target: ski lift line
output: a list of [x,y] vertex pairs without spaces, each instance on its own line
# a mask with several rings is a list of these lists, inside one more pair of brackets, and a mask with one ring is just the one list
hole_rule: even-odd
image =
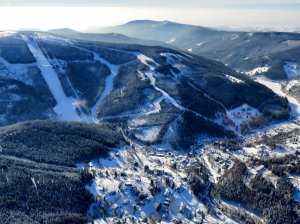
[[[72,90],[74,94],[78,100],[80,99],[76,91],[73,87],[69,79],[64,70],[61,66],[57,60],[53,55],[51,52],[50,52],[53,57],[54,60],[56,65],[58,66],[60,71],[65,77],[67,81],[69,86]],[[46,54],[47,58],[50,58],[48,53],[46,51],[42,46],[43,45],[39,44],[41,47],[44,53]],[[34,37],[33,37],[35,41],[36,42],[40,42]]]

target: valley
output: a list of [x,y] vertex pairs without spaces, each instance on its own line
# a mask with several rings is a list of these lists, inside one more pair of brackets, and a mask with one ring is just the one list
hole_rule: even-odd
[[[0,164],[1,190],[0,223],[7,223],[200,223],[250,223],[300,223],[299,175],[300,171],[300,104],[297,96],[287,91],[287,85],[298,80],[297,63],[286,63],[284,68],[289,75],[288,80],[280,81],[268,77],[266,67],[254,67],[242,73],[214,60],[183,51],[162,46],[151,46],[128,43],[112,43],[73,39],[37,31],[22,31],[18,32],[0,32]],[[10,194],[4,192],[12,186],[17,186]],[[179,38],[173,37],[168,44],[176,43]],[[10,44],[16,48],[7,49]],[[230,37],[236,40],[240,36]]]

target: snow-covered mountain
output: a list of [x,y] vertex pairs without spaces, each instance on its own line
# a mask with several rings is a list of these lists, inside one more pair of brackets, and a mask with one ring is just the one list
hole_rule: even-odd
[[275,79],[285,79],[289,75],[284,72],[284,63],[291,61],[299,64],[300,33],[268,32],[247,32],[225,31],[202,27],[182,24],[166,21],[159,22],[157,21],[141,21],[133,21],[123,25],[95,30],[98,32],[113,32],[148,40],[157,40],[196,54],[218,60],[241,72],[252,74],[259,73],[263,73],[270,78]]
[[[0,32],[0,130],[0,223],[52,223],[151,223],[155,222],[170,223],[299,223],[299,156],[300,104],[282,90],[280,84],[261,77],[253,79],[226,66],[222,63],[186,52],[165,47],[85,41],[72,39],[43,32]],[[291,62],[284,66],[290,77],[297,76],[298,66]]]
[[194,26],[165,21],[161,22],[145,20],[140,21],[133,21],[123,25],[95,30],[93,32],[113,32],[122,34],[137,38],[142,38],[148,40],[155,40],[163,42],[171,46],[202,56],[222,62],[232,68],[249,76],[259,75],[263,75],[273,80],[285,80],[283,89],[290,94],[300,100],[300,75],[298,67],[300,66],[300,33],[276,32],[244,32],[216,30],[198,26]]
[[[75,41],[40,32],[24,33],[13,33],[2,38],[2,46],[16,42],[20,45],[23,56],[19,62],[18,55],[14,52],[7,51],[1,54],[3,83],[2,94],[5,110],[1,111],[2,125],[24,120],[23,116],[29,119],[55,119],[69,121],[83,121],[97,123],[104,121],[118,123],[131,136],[135,139],[145,143],[170,144],[174,146],[189,147],[201,136],[224,137],[231,137],[245,133],[278,119],[283,119],[289,117],[289,110],[288,101],[275,95],[272,91],[261,85],[217,62],[208,59],[161,47],[150,47],[139,45],[130,45]],[[23,112],[14,111],[20,108],[20,104],[27,108]],[[28,73],[28,69],[35,69],[35,76]],[[32,89],[22,93],[21,84],[23,88]],[[26,95],[36,93],[33,98]],[[31,102],[41,100],[37,105]],[[21,112],[21,119],[15,119]]]

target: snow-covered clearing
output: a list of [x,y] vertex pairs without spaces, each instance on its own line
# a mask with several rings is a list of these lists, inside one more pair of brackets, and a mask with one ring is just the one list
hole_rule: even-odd
[[28,64],[11,64],[6,61],[3,57],[0,57],[0,69],[1,73],[0,76],[6,76],[4,77],[15,79],[23,82],[29,85],[33,85],[32,78],[29,74],[28,69],[28,67],[32,66],[36,66],[36,63]]
[[266,65],[263,67],[258,67],[250,71],[245,72],[243,73],[251,76],[253,76],[258,74],[262,74],[267,72],[270,68],[270,66]]
[[294,79],[300,77],[300,65],[298,63],[294,62],[286,61],[284,65],[284,70],[289,80],[290,79]]
[[272,90],[277,94],[284,97],[287,97],[290,103],[291,111],[291,115],[296,117],[300,117],[300,104],[295,98],[288,95],[282,91],[281,84],[278,82],[267,79],[263,77],[259,76],[258,78],[257,76],[254,80],[266,86]]
[[144,128],[139,132],[135,134],[136,138],[137,138],[143,141],[150,142],[154,142],[158,137],[162,128],[161,126],[154,126],[152,127]]
[[235,126],[236,127],[237,127],[239,132],[241,132],[242,125],[245,125],[249,127],[250,130],[250,128],[249,123],[253,120],[251,119],[257,118],[261,116],[261,114],[257,109],[250,106],[246,104],[228,111],[227,112],[227,117],[233,121]]
[[36,60],[37,61],[37,65],[41,71],[42,75],[48,86],[57,103],[58,104],[54,107],[54,111],[56,112],[60,119],[68,121],[80,121],[81,119],[76,110],[76,103],[75,99],[71,97],[67,97],[64,92],[57,74],[53,69],[51,65],[47,59],[44,55],[36,42],[33,37],[29,38],[27,35],[22,35],[23,40],[25,41]]

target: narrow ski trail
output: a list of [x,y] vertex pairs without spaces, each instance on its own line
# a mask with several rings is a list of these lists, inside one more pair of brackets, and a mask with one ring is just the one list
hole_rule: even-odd
[[44,55],[40,48],[34,39],[34,37],[29,37],[25,35],[22,35],[22,39],[25,41],[36,60],[38,66],[44,79],[46,82],[53,96],[57,103],[58,104],[54,107],[54,111],[56,112],[60,119],[68,121],[78,121],[83,120],[76,111],[77,106],[76,105],[76,100],[71,97],[67,97],[64,92],[59,79],[56,72],[53,70],[52,66]]

